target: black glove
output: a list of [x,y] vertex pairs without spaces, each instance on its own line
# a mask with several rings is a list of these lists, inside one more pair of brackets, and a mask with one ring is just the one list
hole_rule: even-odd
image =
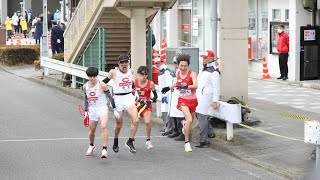
[[177,89],[187,89],[188,87],[189,86],[185,84],[181,84],[183,85],[177,86]]
[[139,102],[141,107],[142,107],[146,104],[144,100],[140,100],[137,102]]
[[164,94],[168,92],[169,90],[170,92],[170,87],[164,87],[161,91],[162,94]]
[[154,97],[152,100],[153,103],[157,102],[157,98]]

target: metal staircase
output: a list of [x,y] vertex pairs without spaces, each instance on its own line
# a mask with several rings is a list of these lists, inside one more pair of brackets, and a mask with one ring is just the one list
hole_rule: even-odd
[[104,28],[106,35],[105,53],[106,59],[106,72],[117,64],[117,56],[130,52],[131,46],[131,29],[130,9],[139,8],[144,8],[148,10],[148,17],[146,17],[147,26],[151,22],[157,11],[162,8],[171,8],[177,0],[89,0],[81,0],[73,16],[68,25],[64,35],[65,39],[65,52],[64,50],[65,62],[72,63],[79,62],[79,59],[90,42],[98,28]]

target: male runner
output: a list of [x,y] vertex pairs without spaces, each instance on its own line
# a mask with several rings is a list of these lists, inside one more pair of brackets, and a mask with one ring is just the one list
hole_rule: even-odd
[[123,111],[126,110],[130,116],[132,124],[131,123],[130,134],[129,139],[124,143],[129,149],[130,152],[135,154],[136,150],[134,144],[133,145],[135,135],[138,127],[138,113],[137,109],[135,105],[135,96],[132,94],[133,90],[133,71],[129,67],[129,59],[128,55],[120,55],[118,58],[118,68],[110,70],[107,78],[104,79],[103,82],[108,83],[112,79],[114,80],[114,84],[113,88],[115,105],[116,105],[116,109],[119,113],[119,117],[116,122],[113,149],[116,154],[119,150],[118,141],[118,137],[123,124]]
[[[139,76],[138,77],[134,82],[135,89],[138,93],[139,94],[139,98],[137,106],[138,111],[141,117],[144,118],[145,123],[146,127],[147,138],[146,143],[147,149],[151,149],[154,147],[153,146],[150,139],[151,131],[151,122],[152,102],[154,103],[156,102],[158,97],[155,89],[155,85],[153,81],[147,79],[148,73],[148,68],[145,66],[140,66],[137,71]],[[151,103],[151,90],[153,94],[154,95]]]
[[89,115],[90,122],[89,123],[89,130],[90,128],[89,135],[90,145],[86,153],[87,156],[92,156],[96,147],[94,143],[95,133],[98,123],[99,118],[101,122],[102,136],[102,142],[103,146],[101,158],[107,158],[107,154],[108,132],[107,128],[108,116],[108,110],[105,92],[108,91],[108,87],[104,82],[100,82],[96,79],[99,72],[97,68],[93,67],[89,67],[86,71],[87,77],[88,75],[89,80],[83,87],[83,91],[85,94],[85,113],[87,117]]
[[198,104],[196,96],[197,81],[197,77],[196,73],[190,70],[189,69],[190,59],[190,55],[186,54],[181,54],[177,56],[177,62],[179,67],[179,71],[176,73],[177,79],[177,81],[173,84],[168,87],[163,88],[161,92],[164,93],[168,92],[171,88],[176,88],[180,91],[178,101],[177,108],[182,111],[185,117],[186,121],[183,131],[185,135],[185,151],[188,152],[192,152],[192,149],[189,142],[190,126],[191,128],[192,121],[196,108],[197,104]]

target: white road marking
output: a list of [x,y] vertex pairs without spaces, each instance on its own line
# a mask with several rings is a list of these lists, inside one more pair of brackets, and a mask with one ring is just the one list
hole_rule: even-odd
[[[74,140],[87,140],[90,138],[86,137],[88,138],[56,138],[48,139],[50,138],[46,139],[27,139],[11,140],[0,140],[0,143],[13,142],[26,142],[43,141],[57,141]],[[153,138],[166,138],[166,136],[150,136]],[[135,138],[146,138],[146,136],[135,136]],[[129,137],[117,137],[120,139],[126,139]],[[101,139],[101,137],[94,137],[97,139]],[[109,139],[113,139],[115,137],[109,137]]]

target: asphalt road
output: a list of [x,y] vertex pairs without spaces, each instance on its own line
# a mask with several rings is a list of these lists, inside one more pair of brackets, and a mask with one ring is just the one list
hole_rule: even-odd
[[108,179],[229,179],[283,179],[282,177],[213,149],[197,149],[193,146],[193,153],[184,153],[183,142],[177,142],[171,139],[159,136],[157,131],[160,127],[155,127],[152,139],[155,148],[148,151],[145,146],[145,129],[142,121],[140,124],[135,143],[137,150],[137,154],[131,154],[124,145],[129,133],[129,119],[125,119],[120,141],[120,152],[116,154],[112,150],[114,120],[111,118],[108,125],[111,137],[108,147],[109,159],[100,159],[101,149],[100,129],[97,133],[97,149],[94,156],[90,157],[84,156],[88,145],[88,129],[83,126],[81,118],[76,108],[82,101],[19,77],[0,70],[0,80],[1,84],[0,93],[0,179]]

